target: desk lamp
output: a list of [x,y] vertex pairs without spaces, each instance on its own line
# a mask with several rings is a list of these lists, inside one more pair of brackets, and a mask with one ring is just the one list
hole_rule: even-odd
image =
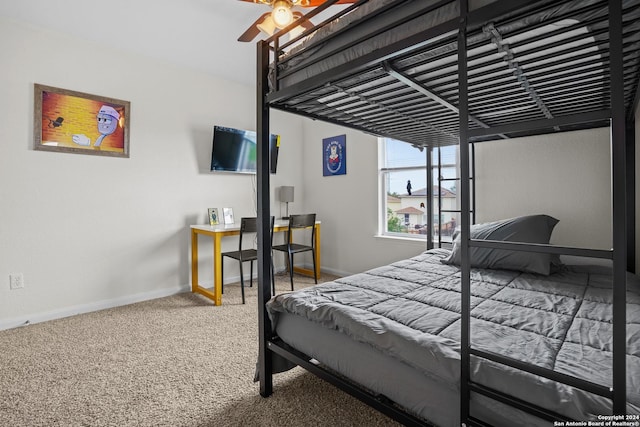
[[288,203],[294,201],[294,187],[292,186],[281,186],[280,189],[280,201],[286,203],[286,217],[281,218],[283,219],[289,219],[288,208]]

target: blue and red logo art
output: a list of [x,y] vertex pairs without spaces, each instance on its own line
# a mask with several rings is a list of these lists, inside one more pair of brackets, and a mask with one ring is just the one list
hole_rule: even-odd
[[334,137],[323,139],[323,176],[342,175],[346,174],[346,134]]

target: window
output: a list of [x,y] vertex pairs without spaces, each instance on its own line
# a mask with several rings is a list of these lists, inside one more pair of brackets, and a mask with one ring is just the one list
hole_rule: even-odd
[[442,247],[442,243],[450,243],[455,229],[461,220],[460,213],[460,201],[458,189],[459,183],[459,165],[458,146],[447,146],[434,150],[433,161],[434,193],[434,244],[438,247]]
[[[434,214],[432,233],[435,242],[451,240],[452,228],[461,220],[456,212],[458,204],[457,199],[457,146],[450,146],[432,150],[432,163],[428,165],[428,149],[420,149],[404,142],[387,138],[380,138],[379,143],[380,205],[380,235],[426,240],[429,231],[427,206],[429,194],[433,193],[432,205]],[[432,173],[433,192],[428,192],[427,173]]]
[[426,239],[427,229],[427,213],[424,207],[427,200],[427,151],[418,149],[407,143],[387,138],[380,138],[380,190],[382,208],[380,222],[380,234],[402,237],[410,237]]

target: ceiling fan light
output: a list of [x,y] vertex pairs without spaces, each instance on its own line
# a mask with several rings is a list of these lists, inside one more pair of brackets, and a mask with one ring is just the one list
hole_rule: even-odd
[[269,36],[271,36],[275,32],[276,26],[274,21],[271,15],[267,15],[267,17],[259,24],[256,27]]
[[272,13],[271,15],[276,27],[281,29],[289,25],[293,20],[293,14],[291,10],[291,5],[288,1],[284,0],[279,0],[274,2],[273,7]]

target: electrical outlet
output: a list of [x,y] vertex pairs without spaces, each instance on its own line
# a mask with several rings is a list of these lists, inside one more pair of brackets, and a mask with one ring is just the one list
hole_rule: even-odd
[[15,273],[9,275],[10,283],[10,289],[17,289],[24,288],[24,278],[22,273]]

